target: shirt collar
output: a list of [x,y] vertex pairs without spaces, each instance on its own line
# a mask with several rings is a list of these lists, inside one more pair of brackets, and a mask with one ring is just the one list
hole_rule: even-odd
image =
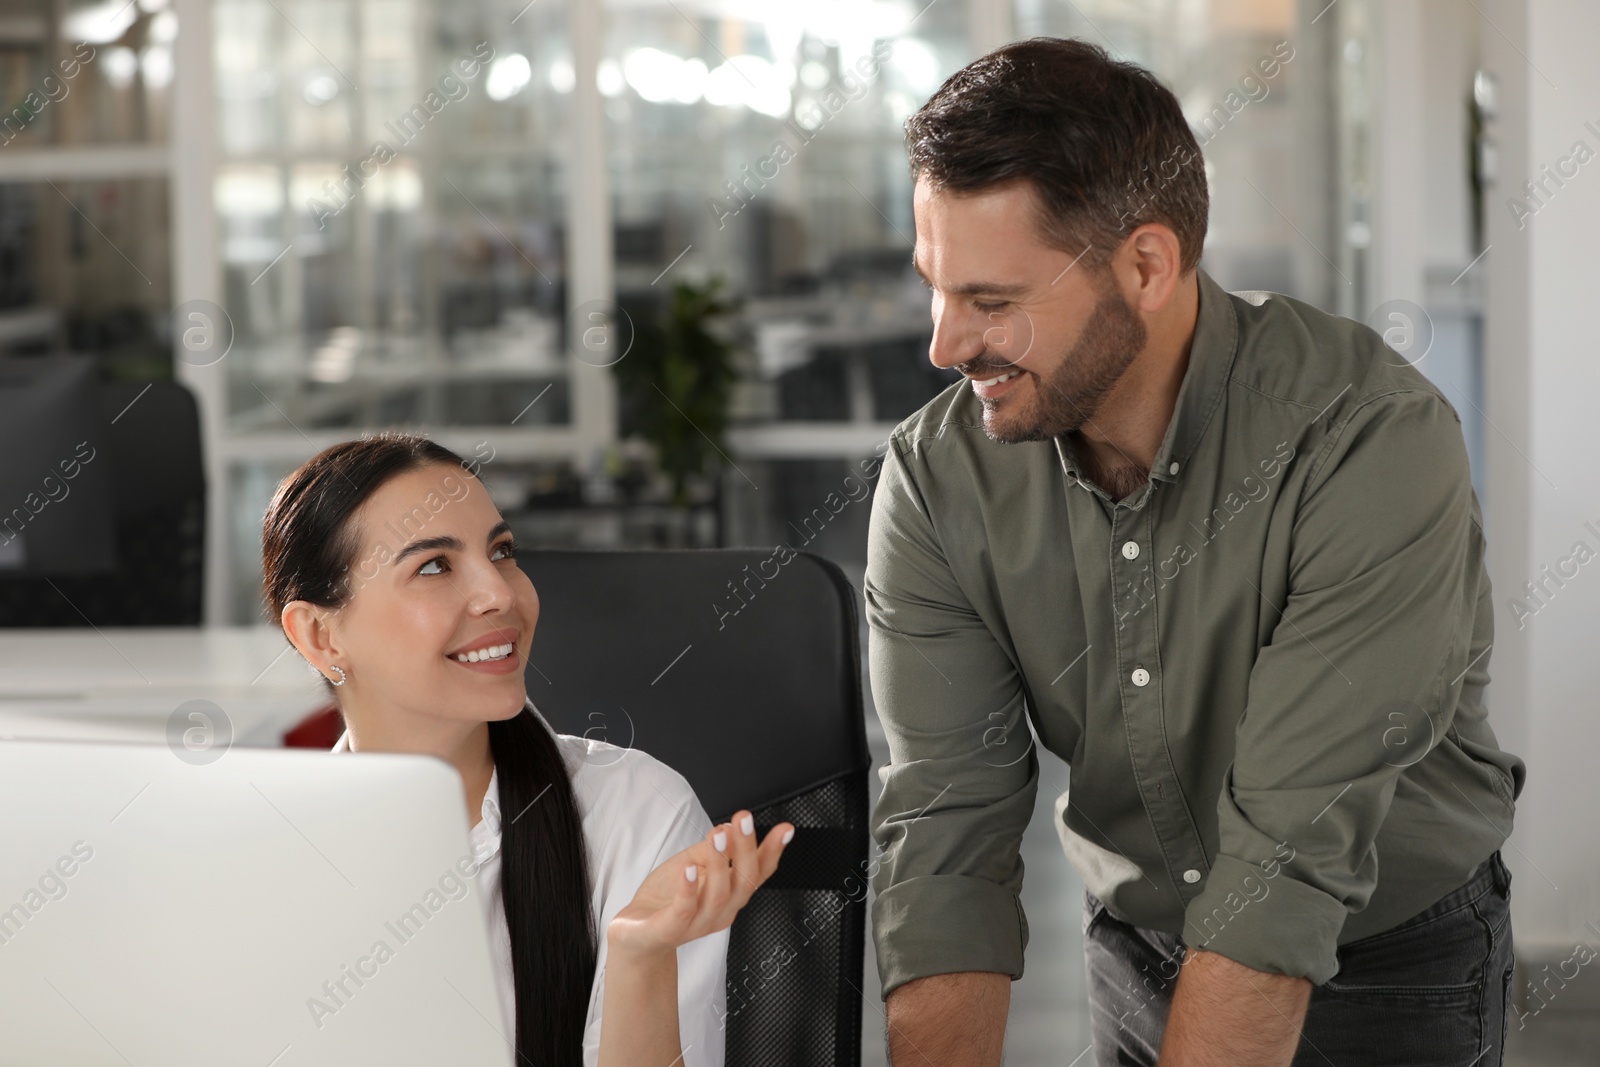
[[492,774],[481,808],[481,819],[472,827],[470,836],[475,862],[479,866],[500,852],[502,837],[501,815],[498,803],[498,773],[497,768]]
[[[1173,482],[1179,477],[1221,401],[1237,348],[1239,327],[1231,296],[1204,271],[1197,268],[1198,304],[1197,318],[1187,365],[1173,413],[1153,463],[1150,481]],[[1063,467],[1072,478],[1085,484],[1083,477],[1064,436],[1054,438]],[[1148,490],[1143,490],[1126,501],[1142,500]]]

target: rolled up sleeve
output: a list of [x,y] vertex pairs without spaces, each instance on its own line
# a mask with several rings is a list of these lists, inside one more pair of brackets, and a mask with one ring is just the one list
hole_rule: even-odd
[[884,786],[873,817],[873,836],[883,852],[874,880],[873,930],[883,996],[909,980],[936,974],[983,970],[1021,977],[1027,929],[1019,898],[1023,875],[1019,841],[1034,808],[1039,764],[1031,743],[1021,673],[959,586],[913,471],[918,467],[913,449],[897,437],[885,458],[873,505],[865,587],[872,694],[887,736],[891,760],[879,771]]
[[1184,934],[1189,945],[1216,951],[1252,968],[1325,982],[1337,973],[1336,944],[1347,917],[1366,906],[1380,873],[1374,842],[1406,767],[1419,761],[1448,731],[1469,657],[1483,546],[1459,423],[1446,401],[1428,391],[1383,396],[1359,405],[1316,454],[1295,515],[1285,598],[1262,607],[1276,622],[1250,673],[1246,708],[1237,729],[1235,757],[1218,800],[1219,849],[1201,892],[1186,906]]

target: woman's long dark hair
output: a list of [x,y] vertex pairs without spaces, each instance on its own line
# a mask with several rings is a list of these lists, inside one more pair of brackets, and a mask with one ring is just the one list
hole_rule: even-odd
[[[490,744],[497,772],[502,824],[502,897],[510,937],[516,1008],[516,1046],[519,1063],[579,1067],[588,1004],[596,969],[596,940],[582,824],[568,772],[552,735],[528,708],[512,719],[489,722]],[[430,465],[447,465],[472,474],[457,454],[421,436],[382,432],[333,446],[314,457],[279,484],[263,523],[263,592],[274,622],[280,620],[284,606],[296,599],[335,609],[351,596],[350,572],[360,546],[348,520],[390,478]]]

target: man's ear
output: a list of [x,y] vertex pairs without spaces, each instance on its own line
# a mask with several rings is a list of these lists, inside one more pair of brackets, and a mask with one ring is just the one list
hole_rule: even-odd
[[341,652],[332,629],[330,610],[303,600],[295,600],[285,606],[280,617],[282,629],[295,649],[320,673],[331,681],[335,672],[331,670],[331,665],[340,663]]
[[1147,223],[1131,233],[1125,243],[1127,280],[1131,285],[1131,296],[1136,308],[1148,312],[1160,311],[1172,297],[1183,274],[1181,244],[1174,231],[1163,223]]

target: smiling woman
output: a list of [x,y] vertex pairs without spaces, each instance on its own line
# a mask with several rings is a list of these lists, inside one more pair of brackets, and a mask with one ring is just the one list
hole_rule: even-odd
[[[264,597],[291,643],[335,690],[348,729],[334,751],[424,753],[450,761],[462,775],[472,826],[476,874],[498,959],[503,1014],[515,1032],[519,1059],[551,1065],[619,1065],[646,1062],[721,1065],[727,928],[754,891],[772,874],[794,828],[781,823],[758,844],[748,811],[714,828],[683,778],[642,752],[623,753],[602,742],[554,733],[526,697],[523,673],[539,611],[538,594],[518,566],[509,527],[461,457],[421,436],[385,433],[333,446],[281,482],[263,520]],[[397,552],[385,542],[404,536]]]

